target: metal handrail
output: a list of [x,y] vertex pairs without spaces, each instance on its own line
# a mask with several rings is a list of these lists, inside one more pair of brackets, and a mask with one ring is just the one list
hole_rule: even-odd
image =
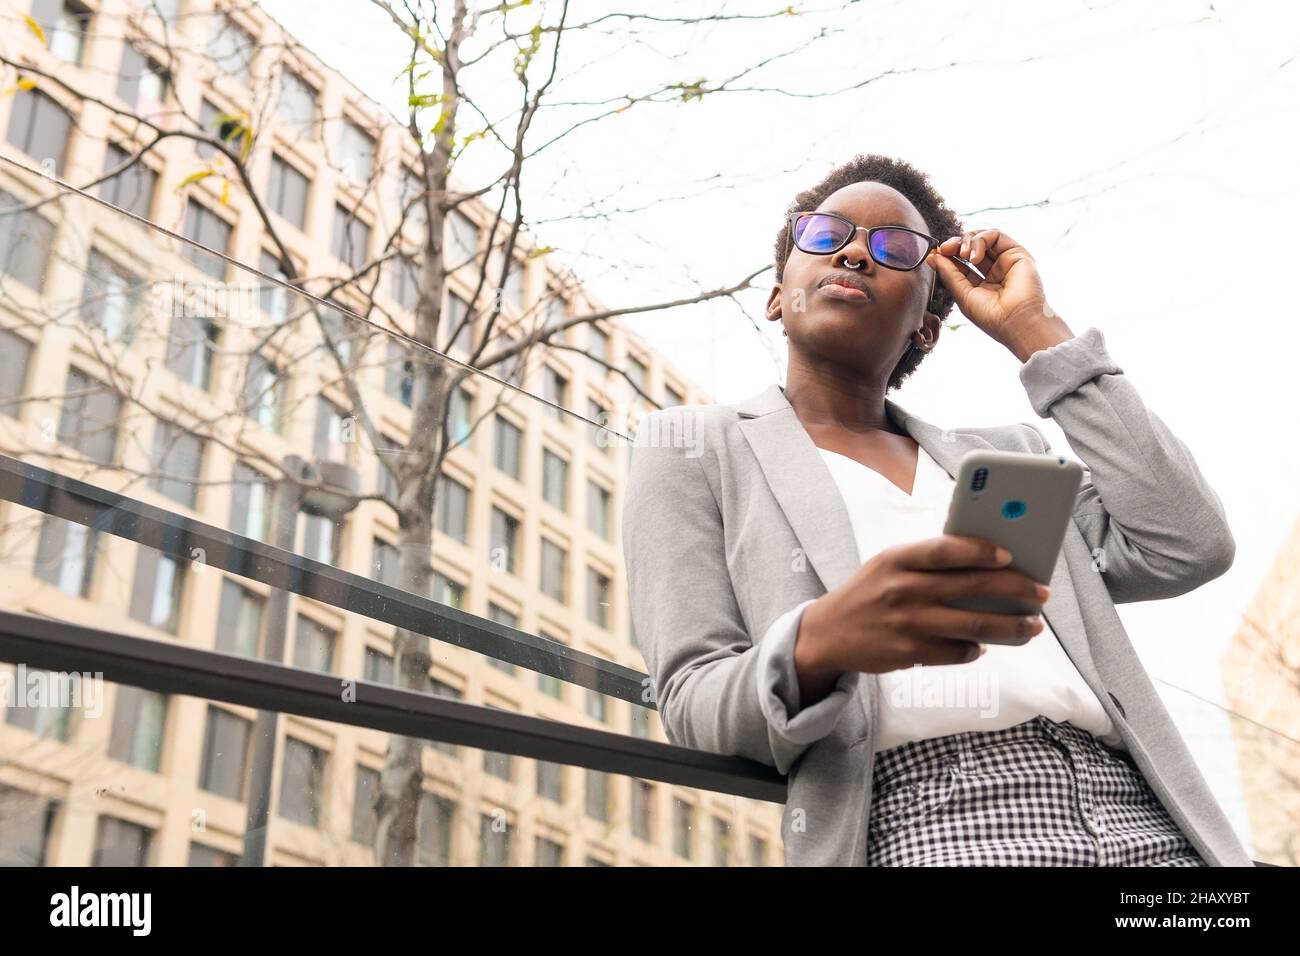
[[104,680],[166,693],[181,694],[374,729],[430,741],[444,742],[777,803],[786,800],[786,778],[769,766],[743,758],[714,754],[630,736],[458,701],[453,699],[165,641],[138,637],[0,609],[0,660],[60,672],[101,674]]
[[656,709],[650,676],[642,672],[568,646],[332,566],[5,455],[0,455],[0,499],[130,540],[187,563],[200,553],[204,564],[350,612],[540,673],[652,710]]

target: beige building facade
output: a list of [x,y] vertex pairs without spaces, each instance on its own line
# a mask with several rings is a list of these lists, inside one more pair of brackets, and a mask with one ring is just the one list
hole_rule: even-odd
[[[410,173],[418,159],[405,128],[252,7],[224,10],[205,0],[172,0],[166,25],[134,0],[16,0],[43,26],[7,54],[29,70],[0,107],[4,157],[84,186],[114,170],[156,135],[129,115],[148,116],[159,128],[252,133],[249,178],[302,275],[327,278],[366,268],[365,295],[345,288],[332,298],[374,324],[326,315],[346,353],[343,371],[324,345],[309,302],[83,197],[61,195],[53,184],[0,162],[0,206],[11,208],[0,235],[0,452],[268,542],[274,464],[289,455],[346,460],[371,496],[391,482],[379,460],[411,442],[410,352],[383,330],[412,331],[413,284],[403,255],[419,248]],[[432,557],[439,600],[643,671],[629,634],[619,529],[630,432],[644,407],[625,378],[590,357],[627,371],[660,406],[710,400],[644,341],[613,320],[566,330],[561,348],[534,351],[515,379],[528,391],[614,429],[603,432],[482,376],[471,376],[451,406],[449,430],[464,439],[445,464]],[[5,863],[142,865],[233,864],[242,849],[254,711],[236,706],[103,684],[97,703],[62,708],[0,700],[0,855]],[[430,865],[780,865],[780,806],[454,746],[425,746],[418,862]],[[133,543],[0,501],[0,607],[235,654],[258,655],[270,589],[195,561],[183,565]],[[282,715],[266,857],[267,865],[373,864],[373,797],[388,740],[381,732]],[[232,166],[186,137],[164,136],[135,169],[88,190],[151,221],[274,274],[276,245]],[[665,741],[652,712],[433,641],[432,690],[475,704]],[[392,679],[392,627],[294,595],[285,642],[294,665],[378,682]],[[370,496],[338,523],[302,515],[296,551],[393,584],[400,541],[394,508]],[[502,294],[505,334],[597,309],[597,304],[525,236]],[[448,226],[449,264],[489,255],[491,208],[467,204]],[[475,291],[476,267],[452,272],[444,309],[483,317],[496,290]],[[381,448],[361,426],[345,383],[354,382]],[[9,685],[40,688],[40,676],[0,664]],[[447,354],[468,359],[460,339]]]

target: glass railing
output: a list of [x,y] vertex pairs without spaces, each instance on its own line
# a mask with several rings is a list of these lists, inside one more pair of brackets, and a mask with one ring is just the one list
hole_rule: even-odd
[[[643,661],[632,643],[619,527],[633,434],[651,404],[588,350],[623,349],[620,329],[592,340],[582,324],[542,341],[549,309],[495,309],[472,264],[450,275],[446,315],[472,317],[463,327],[443,326],[427,348],[393,257],[350,284],[314,277],[303,292],[274,277],[258,243],[239,240],[255,271],[7,160],[0,160],[0,649],[0,672],[16,691],[0,702],[0,865],[249,865],[780,865],[783,780],[770,767],[668,745]],[[1294,742],[1251,721],[1231,718],[1240,751],[1279,767],[1292,761]]]
[[[463,328],[446,327],[424,348],[415,315],[396,298],[395,257],[354,283],[313,279],[301,291],[5,160],[0,188],[0,600],[12,650],[19,619],[58,622],[0,665],[13,684],[36,689],[0,713],[0,863],[70,864],[316,864],[551,865],[780,864],[782,780],[768,767],[668,746],[639,653],[632,647],[618,523],[636,418],[652,408],[624,378],[587,354],[584,325],[544,342],[545,303],[523,312],[483,294]],[[448,293],[469,302],[478,274],[469,266],[450,275]]]

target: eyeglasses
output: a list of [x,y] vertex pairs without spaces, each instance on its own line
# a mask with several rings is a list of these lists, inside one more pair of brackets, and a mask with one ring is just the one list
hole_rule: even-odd
[[860,229],[868,232],[867,245],[872,259],[881,266],[902,271],[914,270],[922,264],[929,252],[942,243],[928,235],[906,227],[892,226],[862,227],[839,215],[826,212],[793,212],[789,217],[790,234],[795,247],[810,255],[828,255],[836,252],[848,245]]

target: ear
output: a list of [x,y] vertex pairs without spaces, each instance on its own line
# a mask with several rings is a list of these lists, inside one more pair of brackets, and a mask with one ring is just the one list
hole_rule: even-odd
[[782,288],[782,283],[776,283],[769,294],[769,298],[765,307],[765,318],[769,321],[780,321],[782,317],[782,308],[781,304]]

